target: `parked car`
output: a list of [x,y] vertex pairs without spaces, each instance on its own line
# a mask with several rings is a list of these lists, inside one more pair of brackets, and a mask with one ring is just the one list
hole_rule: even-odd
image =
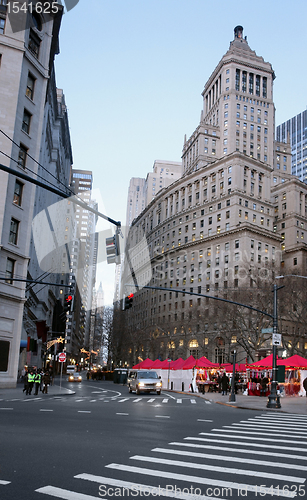
[[134,371],[130,372],[127,380],[127,384],[129,389],[129,393],[135,391],[138,395],[142,392],[156,392],[159,396],[162,389],[162,382],[160,378],[155,371],[138,370],[140,371]]
[[71,382],[81,382],[82,380],[82,376],[77,372],[73,372],[75,373],[70,373],[68,377],[68,381]]

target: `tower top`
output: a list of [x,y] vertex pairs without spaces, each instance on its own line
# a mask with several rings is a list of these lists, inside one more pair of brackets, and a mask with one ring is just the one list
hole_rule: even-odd
[[234,39],[238,38],[239,39],[243,39],[243,27],[239,25],[234,28]]

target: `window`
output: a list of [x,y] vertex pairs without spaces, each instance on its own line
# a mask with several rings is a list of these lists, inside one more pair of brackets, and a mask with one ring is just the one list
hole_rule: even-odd
[[26,166],[26,161],[28,149],[24,146],[21,143],[20,146],[18,156],[18,164],[23,168],[27,167]]
[[13,259],[7,258],[6,269],[5,282],[9,284],[11,284],[13,283],[12,279],[14,274],[15,261]]
[[40,44],[41,42],[39,37],[31,28],[30,32],[28,46],[29,51],[37,58],[38,58],[39,54]]
[[15,183],[14,194],[13,203],[14,203],[19,206],[21,206],[22,197],[23,185],[19,180],[16,180]]
[[30,130],[30,126],[31,118],[32,115],[25,109],[24,110],[22,125],[22,130],[28,134],[29,134]]
[[28,76],[26,92],[27,97],[29,97],[32,101],[33,99],[34,93],[35,79],[29,72]]
[[19,221],[15,220],[17,219],[12,218],[11,220],[9,238],[9,242],[16,245],[17,243],[18,231],[19,225]]
[[0,34],[4,34],[5,24],[5,19],[0,18]]

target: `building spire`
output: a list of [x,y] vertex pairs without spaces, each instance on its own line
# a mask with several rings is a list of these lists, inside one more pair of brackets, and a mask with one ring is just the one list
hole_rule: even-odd
[[243,39],[243,27],[239,25],[234,28],[234,39]]

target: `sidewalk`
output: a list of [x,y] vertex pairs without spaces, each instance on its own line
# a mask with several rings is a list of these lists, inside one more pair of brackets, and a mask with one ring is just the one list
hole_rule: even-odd
[[267,397],[251,396],[245,396],[240,393],[235,395],[236,401],[234,402],[229,402],[229,394],[224,396],[220,393],[207,393],[203,394],[199,393],[192,393],[188,392],[189,396],[193,395],[218,404],[230,406],[242,409],[250,409],[262,411],[283,412],[297,414],[307,415],[307,397],[291,396],[280,397],[281,409],[272,409],[266,407],[268,399]]
[[48,394],[43,394],[40,390],[37,396],[34,395],[35,389],[34,387],[31,395],[27,395],[23,390],[24,386],[23,383],[18,383],[16,388],[8,389],[0,388],[0,399],[10,400],[15,399],[21,399],[23,400],[35,398],[47,398],[50,396],[54,397],[55,396],[65,396],[75,394],[75,391],[70,390],[60,386],[60,381],[56,380],[53,385],[48,385]]

